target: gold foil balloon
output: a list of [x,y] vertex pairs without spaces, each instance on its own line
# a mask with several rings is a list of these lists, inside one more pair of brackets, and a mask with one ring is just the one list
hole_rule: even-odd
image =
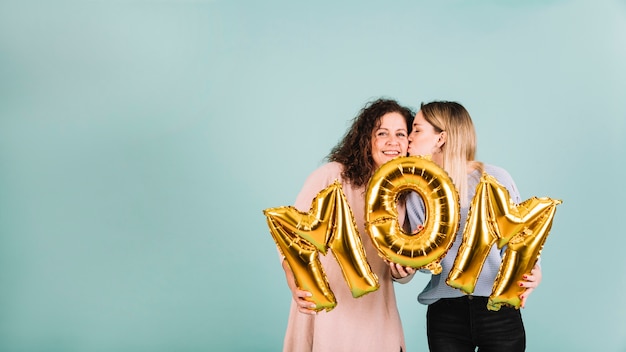
[[449,286],[460,289],[469,295],[473,292],[483,265],[493,245],[497,243],[498,249],[507,246],[487,307],[491,310],[499,310],[503,304],[518,308],[522,302],[519,296],[527,289],[518,285],[525,273],[529,273],[536,263],[550,230],[557,206],[562,201],[549,198],[540,198],[534,197],[516,205],[512,203],[508,191],[491,176],[484,173],[481,179],[471,203],[461,245],[452,269],[446,281]]
[[316,304],[315,310],[332,310],[337,304],[318,256],[320,252],[327,255],[327,248],[331,249],[341,268],[343,275],[355,298],[379,289],[377,276],[371,271],[353,216],[340,184],[336,182],[319,192],[313,200],[310,212],[302,212],[291,206],[264,209],[271,234],[294,274],[297,286],[301,289],[313,293],[309,299]]
[[[459,197],[452,181],[446,172],[427,157],[411,156],[395,158],[381,166],[373,176],[369,183],[366,196],[366,225],[373,242],[382,257],[405,266],[416,268],[425,268],[438,275],[441,271],[440,261],[452,245],[459,225],[460,214]],[[417,234],[412,235],[405,232],[398,220],[397,203],[399,195],[404,191],[415,191],[423,198],[426,211],[425,222]]]

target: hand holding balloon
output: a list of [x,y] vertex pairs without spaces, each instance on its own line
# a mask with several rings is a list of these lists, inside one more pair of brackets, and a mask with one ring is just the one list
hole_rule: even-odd
[[411,267],[403,266],[403,265],[385,260],[385,262],[389,265],[392,277],[396,280],[401,280],[406,278],[412,275],[417,271],[415,268]]
[[302,290],[299,288],[297,286],[294,275],[289,266],[284,260],[282,266],[285,271],[286,276],[288,285],[292,293],[293,299],[297,306],[300,313],[312,315],[316,315],[316,304],[308,300],[308,298],[312,297],[312,293],[308,291]]
[[524,281],[519,282],[520,287],[524,287],[527,289],[520,295],[521,303],[521,307],[524,308],[526,301],[535,288],[537,288],[540,283],[542,279],[542,273],[541,269],[539,265],[535,265],[530,274],[525,274],[523,277]]

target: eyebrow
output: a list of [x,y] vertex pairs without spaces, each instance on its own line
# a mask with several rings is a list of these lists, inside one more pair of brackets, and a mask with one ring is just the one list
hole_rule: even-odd
[[386,128],[380,127],[381,128],[376,129],[376,131],[380,130],[395,131],[408,131],[408,128],[393,129]]

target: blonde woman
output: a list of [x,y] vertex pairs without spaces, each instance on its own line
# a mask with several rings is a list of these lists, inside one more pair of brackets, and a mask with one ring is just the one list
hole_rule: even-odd
[[[503,351],[512,352],[525,350],[526,340],[525,331],[520,310],[510,307],[503,307],[498,311],[487,310],[487,301],[502,260],[503,251],[493,246],[479,276],[474,293],[470,296],[447,285],[445,281],[453,265],[462,240],[463,226],[460,225],[454,244],[441,262],[442,272],[438,275],[432,275],[428,284],[418,296],[418,302],[427,305],[427,332],[430,351],[475,351],[476,346],[481,351]],[[461,225],[466,221],[470,203],[483,172],[495,177],[508,191],[512,200],[517,204],[521,201],[519,192],[510,174],[504,169],[474,160],[476,149],[476,134],[472,120],[466,109],[460,103],[444,101],[435,101],[422,105],[413,122],[408,151],[410,155],[431,155],[433,161],[445,170],[452,179],[458,191],[461,205]],[[406,208],[408,221],[413,231],[423,223],[425,218],[425,210],[423,202],[416,193],[411,193],[407,198]],[[527,290],[520,296],[523,308],[529,295],[541,281],[541,269],[536,266],[519,284]],[[404,277],[407,273],[393,272],[394,277]]]

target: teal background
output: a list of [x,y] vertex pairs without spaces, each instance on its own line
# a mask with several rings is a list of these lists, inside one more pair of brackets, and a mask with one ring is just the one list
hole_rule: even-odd
[[[623,232],[626,131],[626,1],[621,0],[567,1],[286,1],[158,0],[68,1],[0,0],[0,351],[277,351],[281,349],[290,297],[262,209],[292,204],[303,182],[346,131],[350,120],[367,101],[385,95],[414,108],[433,99],[457,100],[473,115],[479,138],[478,159],[509,169],[524,197],[545,196],[562,199],[542,255],[544,280],[523,311],[530,351],[626,351],[626,237]],[[409,351],[426,351],[425,310],[414,298],[428,280],[425,274],[396,289]]]

